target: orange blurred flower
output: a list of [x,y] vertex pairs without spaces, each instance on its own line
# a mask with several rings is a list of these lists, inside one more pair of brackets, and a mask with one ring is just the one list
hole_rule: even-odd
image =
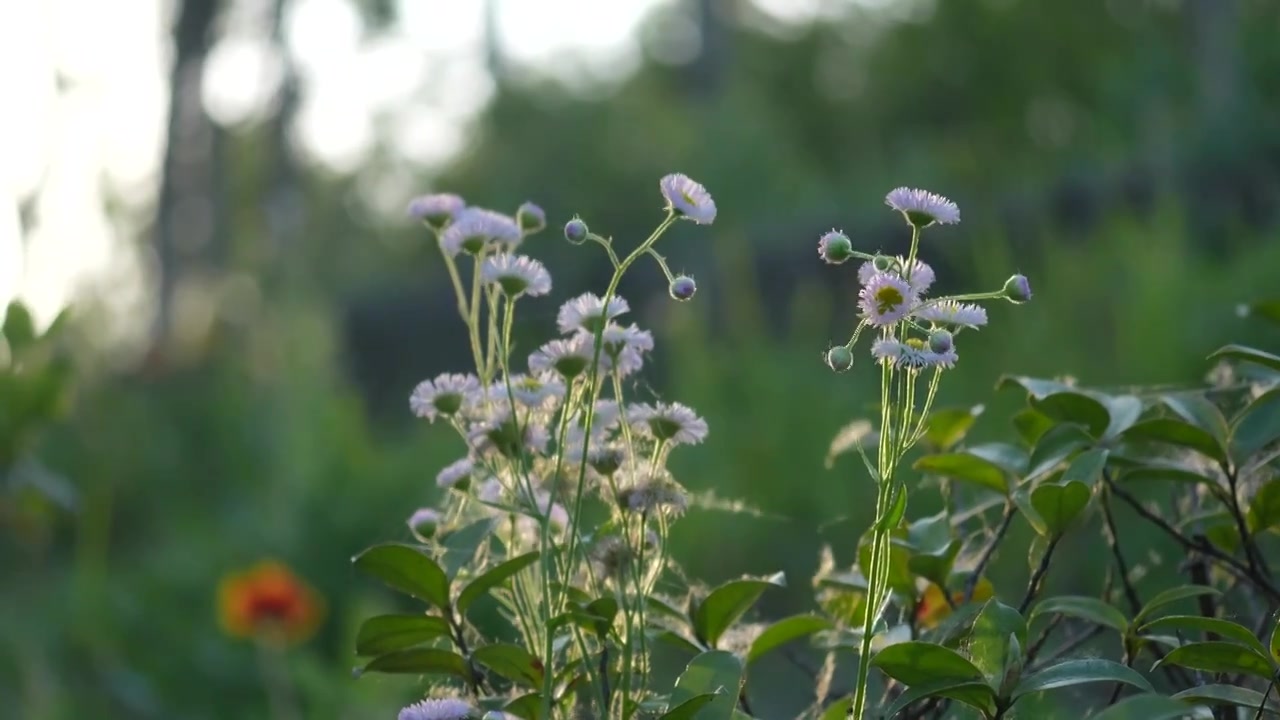
[[279,562],[266,560],[243,572],[230,574],[220,582],[218,592],[219,617],[224,631],[233,636],[296,643],[306,640],[316,631],[324,614],[323,599],[287,567]]
[[[953,612],[951,606],[947,603],[942,590],[937,584],[929,583],[924,592],[921,596],[916,608],[916,619],[919,626],[925,629],[931,629],[935,627]],[[987,601],[994,595],[994,586],[984,577],[979,579],[974,589],[972,601],[980,603]],[[964,592],[953,592],[952,601],[958,606],[964,598]]]

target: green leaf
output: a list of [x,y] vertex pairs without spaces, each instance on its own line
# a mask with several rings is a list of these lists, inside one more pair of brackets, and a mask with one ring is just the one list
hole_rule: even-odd
[[1044,615],[1057,614],[1075,618],[1117,630],[1122,633],[1126,631],[1129,625],[1128,620],[1122,612],[1110,604],[1096,598],[1083,596],[1059,596],[1048,598],[1038,603],[1032,611],[1029,623]]
[[3,334],[9,345],[11,352],[15,354],[20,353],[35,342],[37,338],[33,317],[24,303],[19,300],[12,300],[7,308],[2,329]]
[[1032,452],[1029,462],[1030,467],[1026,475],[1027,479],[1034,479],[1054,469],[1057,465],[1080,449],[1087,447],[1093,443],[1093,439],[1078,426],[1069,424],[1062,424],[1054,427],[1041,438]]
[[1199,720],[1212,720],[1212,714],[1205,709],[1190,706],[1186,703],[1166,696],[1154,694],[1142,694],[1129,697],[1092,716],[1090,720],[1180,720],[1190,717]]
[[[1223,684],[1210,684],[1190,688],[1171,696],[1172,698],[1201,705],[1230,705],[1255,711],[1264,704],[1264,695],[1256,690]],[[1280,710],[1275,703],[1269,701],[1263,711],[1273,715],[1280,715]]]
[[455,577],[462,568],[474,566],[476,555],[480,547],[492,537],[496,519],[491,517],[476,521],[451,532],[438,539],[444,550],[441,563],[449,577]]
[[1067,390],[1031,400],[1031,406],[1047,416],[1060,422],[1073,423],[1081,425],[1088,429],[1090,434],[1096,438],[1103,438],[1112,421],[1107,407],[1096,397],[1079,390]]
[[1115,682],[1127,684],[1148,692],[1154,692],[1154,688],[1141,674],[1122,664],[1107,660],[1091,658],[1087,659],[1069,660],[1046,668],[1023,679],[1014,690],[1012,697],[1016,698],[1030,693],[1094,682]]
[[905,486],[900,484],[894,491],[890,506],[884,516],[876,522],[876,526],[882,529],[892,530],[897,528],[900,524],[905,515],[905,511],[907,506],[908,496]]
[[908,558],[907,565],[910,572],[941,586],[945,584],[947,579],[951,574],[955,560],[963,544],[957,539],[950,542],[937,554],[915,553]]
[[1034,446],[1047,431],[1055,426],[1055,422],[1047,416],[1032,408],[1028,407],[1015,414],[1012,421],[1019,436],[1027,446]]
[[1268,680],[1272,678],[1274,670],[1270,659],[1251,649],[1235,643],[1218,641],[1189,643],[1173,649],[1153,666],[1153,670],[1165,664],[1170,664],[1213,673],[1239,673],[1252,675]]
[[890,677],[909,686],[950,681],[984,681],[983,673],[977,666],[953,650],[935,644],[918,641],[909,641],[887,646],[873,657],[872,664]]
[[1280,615],[1277,615],[1269,642],[1269,649],[1272,660],[1276,663],[1280,664]]
[[1250,502],[1247,514],[1248,526],[1251,532],[1260,532],[1280,527],[1280,476],[1267,482],[1261,486]]
[[997,687],[1005,673],[1009,660],[1009,635],[1016,636],[1021,647],[1026,647],[1027,625],[1017,610],[992,599],[987,602],[975,620],[969,639],[969,655],[972,662],[982,672],[990,686]]
[[1280,356],[1269,353],[1250,347],[1232,344],[1221,348],[1210,355],[1208,359],[1228,358],[1248,362],[1270,368],[1270,369],[1280,371]]
[[416,648],[393,652],[375,658],[358,671],[361,674],[372,672],[404,674],[442,674],[451,675],[466,680],[468,676],[467,663],[461,655],[449,650],[433,648]]
[[598,638],[603,638],[608,635],[618,611],[619,607],[615,597],[601,597],[591,602],[577,615],[577,619],[589,621],[587,628],[593,631]]
[[456,603],[457,610],[460,614],[465,612],[474,601],[519,572],[537,561],[540,555],[539,551],[535,551],[513,558],[491,569],[468,583],[459,594]]
[[1102,448],[1094,448],[1081,453],[1073,459],[1061,478],[1062,484],[1068,484],[1072,482],[1078,482],[1090,487],[1095,486],[1106,465],[1109,451]]
[[716,696],[712,702],[700,709],[694,717],[700,720],[731,720],[742,687],[744,666],[733,653],[713,650],[699,654],[690,661],[678,679],[672,693],[669,705],[677,709],[684,703],[700,695],[712,694]]
[[1015,504],[1028,522],[1037,533],[1042,536],[1049,534],[1049,528],[1047,523],[1032,504],[1029,492],[1024,489],[1020,489],[1013,494],[1012,498]]
[[787,643],[833,627],[832,622],[826,618],[815,615],[796,615],[775,622],[763,631],[752,643],[746,657],[748,666],[765,654]]
[[696,717],[699,711],[718,697],[715,693],[707,693],[693,696],[660,716],[660,720],[691,720]]
[[929,446],[940,451],[947,451],[962,440],[984,409],[983,405],[976,405],[968,408],[950,408],[934,410],[926,422],[924,437]]
[[1252,316],[1258,316],[1275,323],[1280,324],[1280,300],[1267,300],[1239,306],[1240,314],[1245,317]]
[[515,683],[522,684],[535,689],[541,686],[543,675],[541,663],[523,647],[517,645],[504,643],[496,643],[477,647],[472,651],[471,656],[474,661],[488,668],[497,674]]
[[[887,719],[894,717],[912,703],[930,697],[940,697],[952,699],[975,708],[989,717],[995,713],[996,697],[991,688],[983,681],[972,681],[942,680],[940,681],[912,686],[900,695],[880,716]],[[837,716],[843,720],[844,712]]]
[[1183,420],[1205,431],[1215,439],[1220,446],[1225,446],[1228,433],[1227,423],[1220,409],[1200,392],[1161,395],[1162,402]]
[[1223,619],[1192,615],[1175,615],[1163,617],[1147,623],[1137,630],[1142,634],[1174,634],[1180,630],[1215,634],[1247,646],[1261,656],[1265,656],[1268,651],[1252,631],[1239,624]]
[[1206,595],[1212,595],[1217,596],[1221,594],[1217,589],[1211,587],[1198,585],[1184,585],[1168,589],[1160,593],[1149,601],[1133,619],[1133,625],[1140,625],[1157,611],[1166,606],[1181,600]]
[[449,607],[449,581],[443,570],[429,557],[412,546],[399,544],[384,544],[370,548],[354,558],[353,562],[358,569],[383,581],[392,588],[428,602],[442,609]]
[[671,646],[695,655],[704,651],[706,648],[699,645],[687,638],[677,633],[670,630],[663,630],[655,632],[651,637],[656,640],[663,642]]
[[1170,481],[1198,485],[1202,484],[1213,487],[1217,484],[1215,480],[1181,466],[1157,461],[1149,464],[1143,464],[1124,471],[1117,480],[1121,482]]
[[507,703],[503,708],[506,713],[525,720],[542,720],[541,700],[542,696],[538,693],[527,693]]
[[1275,387],[1250,402],[1233,421],[1231,431],[1231,445],[1238,464],[1242,464],[1257,452],[1280,438],[1280,387]]
[[1030,495],[1030,503],[1043,520],[1050,535],[1059,535],[1065,532],[1079,517],[1089,502],[1091,495],[1089,487],[1080,482],[1068,482],[1061,484],[1045,483],[1033,489]]
[[1124,439],[1161,443],[1191,449],[1220,463],[1226,462],[1226,453],[1222,443],[1207,431],[1179,419],[1165,417],[1146,420],[1135,424],[1123,434]]
[[1007,443],[995,442],[981,444],[967,448],[966,452],[977,457],[988,461],[998,466],[1011,476],[1018,477],[1026,474],[1028,468],[1029,456],[1026,450],[1016,445]]
[[1103,435],[1104,440],[1114,439],[1138,421],[1143,412],[1143,404],[1141,400],[1132,396],[1100,396],[1101,401],[1107,409],[1110,419],[1108,426]]
[[692,615],[693,625],[696,635],[710,647],[714,647],[723,633],[747,611],[767,588],[772,586],[781,587],[785,586],[785,577],[780,573],[768,578],[745,578],[724,583],[711,592],[697,607]]
[[449,634],[449,628],[445,619],[439,617],[423,615],[383,615],[370,618],[363,622],[358,631],[356,641],[356,651],[358,655],[367,656],[378,655],[414,646]]
[[924,456],[914,463],[913,468],[922,472],[934,474],[973,484],[979,487],[1005,495],[1009,493],[1009,486],[1004,470],[996,464],[966,452],[957,452]]

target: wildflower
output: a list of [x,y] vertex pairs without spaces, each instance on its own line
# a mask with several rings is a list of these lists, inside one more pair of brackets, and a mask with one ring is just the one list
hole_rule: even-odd
[[441,248],[451,256],[455,256],[462,252],[479,256],[488,246],[513,247],[519,244],[521,237],[520,228],[512,218],[493,211],[476,208],[467,208],[456,215],[453,222],[440,237]]
[[546,215],[541,207],[531,202],[525,202],[517,208],[516,218],[517,224],[521,232],[527,235],[541,231],[546,228]]
[[643,404],[631,406],[628,411],[628,421],[646,431],[657,440],[677,444],[699,444],[706,438],[708,431],[707,423],[690,408],[680,403],[659,403],[655,405]]
[[667,208],[699,224],[707,225],[714,221],[717,211],[715,202],[704,186],[682,174],[677,173],[664,176],[660,182],[660,189],[667,202]]
[[860,267],[858,272],[859,282],[864,285],[868,284],[877,273],[887,273],[891,272],[903,278],[917,295],[927,292],[936,278],[934,271],[929,265],[918,259],[913,261],[910,273],[906,271],[907,260],[901,256],[894,258],[883,256],[877,256],[874,260],[863,263]]
[[948,368],[953,367],[958,357],[953,349],[943,353],[938,353],[929,349],[924,341],[914,338],[903,341],[888,338],[875,341],[871,353],[882,363],[889,363],[899,368],[911,370],[920,370],[930,367],[939,367]]
[[508,398],[508,392],[521,404],[529,408],[534,409],[541,407],[553,398],[559,399],[564,396],[566,389],[564,383],[550,375],[541,376],[520,374],[509,377],[510,385],[509,391],[507,382],[501,381],[495,382],[491,387],[491,397],[502,399]]
[[605,370],[614,372],[624,377],[639,371],[643,366],[643,354],[652,350],[654,346],[652,334],[648,331],[642,330],[633,324],[625,328],[611,323],[602,334],[601,342],[603,351],[602,360]]
[[620,509],[643,513],[648,513],[658,509],[668,509],[677,514],[683,513],[687,509],[688,501],[686,493],[673,481],[663,473],[662,475],[644,478],[634,484],[619,490],[616,500]]
[[529,356],[528,365],[531,372],[542,373],[553,371],[559,374],[566,380],[572,380],[585,371],[592,361],[594,345],[592,336],[580,332],[568,339],[558,339],[548,342]]
[[939,353],[946,353],[951,351],[954,347],[952,334],[948,331],[939,329],[930,333],[928,341],[929,347],[932,352]]
[[686,301],[691,299],[696,292],[696,284],[693,278],[685,275],[682,275],[675,278],[669,285],[669,293],[672,298],[679,301]]
[[616,535],[606,535],[597,540],[591,551],[591,559],[600,570],[600,574],[606,577],[621,577],[629,567],[634,558],[633,554],[624,539]]
[[588,451],[587,460],[592,469],[600,475],[607,477],[612,475],[620,469],[625,457],[622,448],[615,445],[601,445],[597,444]]
[[894,274],[886,273],[876,273],[859,293],[860,305],[867,320],[870,324],[878,326],[892,325],[907,315],[915,301],[915,294],[907,282]]
[[1020,274],[1016,274],[1008,279],[1003,288],[1003,293],[1005,298],[1016,304],[1024,303],[1030,300],[1032,295],[1028,279],[1024,276]]
[[850,239],[843,233],[834,229],[820,237],[818,245],[818,252],[820,256],[826,263],[835,265],[843,263],[853,256],[853,248]]
[[545,451],[549,438],[546,428],[533,418],[522,415],[518,424],[509,404],[502,404],[492,410],[488,418],[474,424],[468,432],[468,439],[477,453],[495,452],[507,458],[514,458],[526,451],[531,451],[539,454]]
[[439,228],[454,218],[465,209],[465,202],[459,195],[448,193],[439,193],[420,196],[412,199],[408,205],[407,212],[410,217],[423,221],[434,227]]
[[413,513],[408,520],[407,524],[411,531],[418,540],[425,543],[433,536],[441,519],[439,512],[430,508],[421,508]]
[[530,296],[546,295],[551,290],[551,277],[545,267],[538,261],[523,255],[502,254],[485,259],[482,271],[482,276],[485,282],[497,283],[508,297],[514,298],[526,294]]
[[616,296],[610,299],[606,308],[603,300],[594,294],[588,292],[570,300],[563,304],[557,313],[557,326],[562,335],[582,331],[594,334],[606,320],[611,320],[630,311],[626,300]]
[[475,376],[445,373],[432,380],[423,381],[416,386],[410,397],[410,408],[415,415],[433,422],[437,416],[452,416],[460,410],[466,397],[479,390],[479,381]]
[[436,485],[441,488],[455,488],[461,490],[466,490],[474,471],[474,462],[469,458],[463,458],[443,468],[436,477]]
[[444,698],[442,699],[427,699],[406,707],[399,712],[398,720],[465,720],[470,717],[474,711],[473,707],[465,701],[452,698]]
[[960,222],[960,213],[957,205],[943,196],[923,190],[900,187],[887,194],[885,202],[888,206],[904,215],[910,225],[921,229],[933,224],[955,224]]
[[297,642],[307,639],[318,626],[323,614],[323,602],[315,592],[284,565],[274,561],[264,561],[244,572],[230,575],[223,579],[218,588],[220,621],[225,631],[233,636],[246,637],[265,637],[276,641]]
[[849,370],[852,366],[854,361],[852,353],[849,347],[845,346],[837,346],[831,348],[826,355],[826,363],[832,370],[839,373]]
[[581,244],[586,241],[589,234],[589,229],[585,222],[580,219],[575,217],[566,224],[564,230],[564,234],[567,240],[571,243],[577,245]]
[[913,311],[912,315],[923,320],[938,324],[947,325],[972,327],[976,328],[987,324],[988,319],[986,310],[980,306],[973,304],[963,304],[953,300],[946,300],[934,303],[930,303]]

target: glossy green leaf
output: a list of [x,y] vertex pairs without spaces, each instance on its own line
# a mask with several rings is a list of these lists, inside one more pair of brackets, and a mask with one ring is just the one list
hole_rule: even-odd
[[1146,420],[1133,425],[1123,435],[1124,439],[1159,443],[1182,447],[1193,450],[1220,463],[1226,462],[1226,452],[1221,442],[1208,432],[1181,419],[1166,417]]
[[1221,594],[1217,589],[1211,587],[1198,585],[1182,585],[1165,590],[1158,594],[1147,603],[1133,620],[1134,625],[1141,625],[1158,611],[1171,604],[1185,599],[1197,597],[1204,595],[1212,595],[1217,596]]
[[468,583],[459,594],[456,603],[458,613],[465,613],[473,602],[520,571],[536,562],[541,555],[537,550],[506,561],[491,569]]
[[1044,522],[1050,535],[1061,534],[1074,524],[1089,503],[1091,493],[1089,487],[1080,482],[1067,482],[1062,484],[1050,483],[1042,484],[1031,491],[1030,496],[1031,504]]
[[1056,424],[1052,419],[1036,410],[1028,407],[1015,414],[1012,420],[1016,431],[1024,443],[1028,446],[1034,446],[1044,434]]
[[[906,530],[899,528],[890,533],[891,539],[888,573],[890,587],[896,592],[910,596],[916,592],[916,579],[909,568],[910,551],[903,539],[906,535]],[[875,528],[869,528],[860,539],[858,550],[858,560],[860,569],[870,567],[872,541]]]
[[905,516],[908,500],[908,493],[904,485],[899,485],[895,490],[888,509],[883,518],[876,522],[877,528],[890,530],[895,529],[899,526]]
[[17,354],[22,352],[36,341],[38,337],[32,315],[24,303],[18,299],[9,302],[1,330],[8,344],[12,353]]
[[449,650],[433,648],[416,648],[393,652],[375,658],[359,670],[360,674],[372,672],[399,674],[441,674],[450,675],[466,680],[469,674],[466,661],[461,655]]
[[1280,356],[1275,355],[1258,349],[1240,345],[1232,344],[1221,348],[1210,355],[1208,359],[1216,359],[1225,358],[1252,363],[1280,371]]
[[504,643],[496,643],[477,647],[472,651],[471,656],[475,662],[488,668],[495,673],[511,681],[535,689],[540,687],[543,680],[542,664],[522,646]]
[[527,693],[509,702],[503,706],[503,711],[508,714],[526,720],[543,720],[542,707],[542,697],[540,693]]
[[660,720],[691,720],[696,717],[702,708],[714,701],[719,695],[712,693],[704,693],[689,698],[660,716]]
[[1183,632],[1199,632],[1215,634],[1225,639],[1232,640],[1252,649],[1261,656],[1265,656],[1268,652],[1261,642],[1248,628],[1228,620],[1197,615],[1174,615],[1160,618],[1147,623],[1137,630],[1142,634],[1155,634],[1168,635]]
[[1097,485],[1108,458],[1109,451],[1102,448],[1093,448],[1075,456],[1063,474],[1061,481],[1064,484],[1078,482],[1090,487]]
[[1079,425],[1063,424],[1054,427],[1043,436],[1032,451],[1029,461],[1029,469],[1026,475],[1027,479],[1034,479],[1051,471],[1060,463],[1081,449],[1092,445],[1093,440]]
[[[996,698],[992,689],[984,681],[972,681],[943,680],[935,682],[921,684],[910,687],[897,698],[880,716],[887,719],[893,718],[913,702],[932,697],[939,697],[951,699],[973,707],[988,716],[995,713]],[[838,718],[844,719],[843,712]]]
[[591,630],[598,638],[603,638],[608,635],[618,611],[619,607],[616,597],[601,597],[586,605],[576,617],[587,622],[584,626]]
[[935,644],[917,641],[910,641],[887,646],[872,658],[872,666],[878,668],[887,675],[909,686],[950,681],[984,681],[983,673],[977,666],[953,650]]
[[356,641],[356,651],[358,655],[367,656],[378,655],[415,646],[442,637],[449,636],[449,628],[445,618],[423,615],[382,615],[367,619],[361,625],[358,631]]
[[1243,464],[1252,456],[1263,448],[1280,439],[1280,387],[1275,387],[1250,402],[1233,421],[1231,431],[1231,445],[1238,464]]
[[748,666],[765,654],[787,643],[834,627],[831,621],[826,618],[815,615],[795,615],[778,621],[770,625],[753,641],[747,653],[746,660]]
[[1269,646],[1269,651],[1273,662],[1280,664],[1280,614],[1273,619],[1273,629],[1270,637]]
[[1163,665],[1175,665],[1213,673],[1239,673],[1251,675],[1269,680],[1275,672],[1270,659],[1249,648],[1236,643],[1217,641],[1189,643],[1173,649],[1153,666],[1153,670]]
[[1114,682],[1127,684],[1138,688],[1146,692],[1154,692],[1154,688],[1140,673],[1122,664],[1107,660],[1092,658],[1065,661],[1039,671],[1023,679],[1014,690],[1012,697],[1016,698],[1030,693],[1094,682]]
[[1088,429],[1089,433],[1096,438],[1103,438],[1111,422],[1110,414],[1106,406],[1094,396],[1078,390],[1068,390],[1051,394],[1031,401],[1031,405],[1047,416],[1061,422],[1078,424]]
[[1257,532],[1280,528],[1280,477],[1276,477],[1261,486],[1249,503],[1247,514],[1248,526],[1250,531]]
[[712,650],[692,658],[678,679],[670,699],[670,706],[675,709],[697,696],[709,694],[716,695],[715,699],[699,709],[694,716],[698,720],[731,720],[742,685],[744,668],[742,663],[733,653]]
[[993,599],[988,601],[975,619],[968,642],[968,653],[971,661],[983,674],[991,687],[997,687],[1006,670],[1006,664],[1012,659],[1020,663],[1020,658],[1009,658],[1010,636],[1016,637],[1020,647],[1027,647],[1027,628],[1025,620],[1015,609]]
[[1122,633],[1126,631],[1129,625],[1128,620],[1122,612],[1110,604],[1097,598],[1082,596],[1059,596],[1048,598],[1038,603],[1031,612],[1029,623],[1044,615],[1059,614],[1118,630]]
[[698,637],[711,647],[715,646],[722,634],[750,608],[768,587],[784,587],[786,579],[780,573],[768,578],[746,578],[726,582],[712,591],[708,595],[696,608],[692,616],[694,630]]
[[962,440],[984,409],[981,404],[966,408],[949,408],[934,410],[926,422],[924,438],[928,446],[939,451],[947,451]]
[[1033,529],[1041,536],[1048,535],[1049,531],[1048,524],[1031,502],[1030,494],[1026,489],[1021,489],[1013,493],[1012,498],[1016,506]]
[[1186,422],[1195,426],[1211,435],[1221,445],[1225,445],[1228,433],[1227,421],[1218,407],[1199,392],[1182,393],[1161,395],[1161,399],[1166,406]]
[[657,641],[660,641],[670,646],[695,655],[707,649],[699,645],[690,639],[670,630],[661,630],[652,634],[652,638]]
[[1118,436],[1138,421],[1143,412],[1143,402],[1135,397],[1126,395],[1116,396],[1103,395],[1098,397],[1107,410],[1109,417],[1109,423],[1102,437],[1105,441]]
[[1118,481],[1123,483],[1153,481],[1169,481],[1197,485],[1216,486],[1216,480],[1181,466],[1163,462],[1153,462],[1149,464],[1142,464],[1126,470],[1118,476]]
[[986,460],[998,466],[1011,476],[1020,477],[1027,473],[1029,458],[1028,451],[1014,444],[998,442],[992,442],[968,447],[966,452],[981,459]]
[[449,577],[455,577],[462,568],[474,567],[478,549],[493,536],[496,519],[492,517],[481,519],[450,532],[438,540],[444,551],[441,563]]
[[956,539],[951,541],[935,554],[914,553],[908,558],[907,565],[909,571],[938,585],[943,585],[952,572],[955,560],[962,546],[960,540]]
[[445,573],[434,560],[414,547],[400,544],[384,544],[370,548],[354,558],[353,563],[360,570],[381,580],[392,588],[428,602],[440,608],[447,608],[449,604],[449,580]]
[[1184,720],[1189,717],[1198,720],[1212,720],[1212,713],[1205,708],[1198,708],[1186,703],[1166,696],[1154,694],[1142,694],[1128,697],[1090,717],[1090,720]]
[[973,484],[978,487],[1006,495],[1009,491],[1009,485],[1004,470],[994,463],[966,452],[957,452],[924,456],[914,463],[913,468],[919,471],[938,475]]
[[[1236,686],[1217,684],[1211,684],[1194,687],[1174,694],[1171,698],[1201,705],[1235,706],[1255,711],[1263,706],[1264,694],[1255,690]],[[1264,713],[1272,715],[1280,715],[1280,708],[1275,701],[1270,701],[1264,709]],[[1245,715],[1251,719],[1254,715]]]

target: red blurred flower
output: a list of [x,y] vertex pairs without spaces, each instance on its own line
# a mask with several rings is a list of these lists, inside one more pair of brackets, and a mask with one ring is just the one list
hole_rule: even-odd
[[228,575],[220,582],[218,592],[219,615],[222,627],[229,634],[236,637],[257,638],[294,643],[304,641],[316,631],[324,613],[323,600],[314,590],[279,562],[266,560],[243,572]]

